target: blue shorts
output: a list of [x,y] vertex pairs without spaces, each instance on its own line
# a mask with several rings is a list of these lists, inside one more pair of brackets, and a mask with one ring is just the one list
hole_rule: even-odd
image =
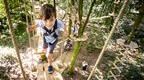
[[45,51],[48,51],[46,52],[52,54],[55,48],[58,41],[58,40],[52,44],[48,43],[44,43],[43,48],[48,50]]

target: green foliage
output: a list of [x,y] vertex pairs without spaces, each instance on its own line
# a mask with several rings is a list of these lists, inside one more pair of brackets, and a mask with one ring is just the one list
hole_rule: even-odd
[[9,74],[10,68],[11,70],[10,66],[16,63],[17,61],[16,57],[13,56],[9,54],[8,55],[0,56],[1,57],[0,60],[0,64],[4,64],[8,66],[4,66],[0,65],[0,80],[10,80]]
[[2,0],[0,2],[0,18],[1,18],[5,16],[5,12],[4,7]]
[[101,26],[96,25],[98,26],[93,25],[93,27],[89,27],[88,30],[89,28],[88,32],[89,30],[89,35],[87,48],[88,52],[91,52],[89,53],[94,52],[95,52],[96,49],[101,49],[103,47],[104,43],[105,39],[106,41],[106,36],[107,34],[105,30],[106,30],[106,27],[104,25],[100,27]]
[[136,65],[130,64],[124,69],[123,73],[122,71],[123,79],[132,80],[143,80],[144,78],[144,74],[143,76],[144,72],[142,70],[143,67],[140,67]]
[[122,71],[121,75],[123,76],[122,79],[125,80],[143,80],[144,78],[144,62],[143,53],[141,53],[137,55],[136,58],[136,62],[134,63],[130,62],[126,64],[128,65],[125,65]]
[[95,52],[96,48],[94,43],[93,42],[89,42],[87,46],[87,49],[88,53],[92,53]]
[[0,59],[2,63],[11,64],[15,64],[13,63],[17,62],[17,58],[9,54],[10,55],[6,55],[0,58]]
[[[13,28],[15,32],[16,38],[18,42],[19,46],[21,46],[25,45],[28,39],[26,31],[26,22],[25,24],[26,20],[26,16],[25,13],[28,13],[24,11],[24,3],[23,5],[21,0],[10,0],[9,2],[10,12],[11,12],[10,14],[12,18]],[[0,15],[0,21],[2,25],[0,25],[0,34],[1,32],[0,45],[3,46],[12,46],[12,43],[9,31],[9,28],[7,22],[6,15],[2,15],[2,18]],[[5,10],[2,8],[4,7],[1,0],[0,5],[0,11],[2,11],[2,13],[5,13]],[[30,8],[29,4],[27,4],[27,10],[30,10],[31,6]],[[28,15],[28,19],[30,19],[29,17]]]
[[6,73],[6,69],[7,68],[0,66],[0,80],[10,80],[10,79]]
[[[20,42],[20,46],[24,45],[27,41],[28,39],[26,31],[26,24],[24,24],[24,23],[20,21],[21,22],[15,23],[12,25],[15,26],[14,29],[16,37],[16,38],[18,41],[19,44]],[[0,45],[5,46],[12,46],[12,43],[11,38],[9,33],[9,29],[7,23],[5,23],[6,21],[5,19],[2,24],[4,24],[0,27],[2,27],[1,33],[2,33],[0,41]],[[3,17],[2,19],[4,19]]]

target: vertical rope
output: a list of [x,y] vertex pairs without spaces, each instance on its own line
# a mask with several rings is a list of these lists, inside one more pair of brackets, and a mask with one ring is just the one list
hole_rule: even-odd
[[[27,29],[28,29],[28,24],[29,26],[28,20],[28,16],[26,10],[26,0],[24,0],[25,11],[26,19],[26,25]],[[28,38],[29,44],[30,49],[31,47],[31,39],[30,35],[29,30],[27,30]]]

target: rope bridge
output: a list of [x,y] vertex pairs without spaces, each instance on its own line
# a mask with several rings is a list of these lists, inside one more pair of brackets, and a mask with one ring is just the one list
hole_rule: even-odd
[[[103,56],[105,50],[113,34],[115,29],[117,26],[120,19],[123,15],[124,10],[127,5],[129,0],[125,0],[123,5],[119,13],[119,14],[115,20],[115,21],[112,28],[106,41],[105,42],[105,43],[101,52],[100,53],[96,62],[87,80],[91,80],[91,78],[94,72],[97,72],[97,75],[95,75],[98,80],[102,80],[103,79],[103,75],[101,71],[97,68],[97,66],[100,62]],[[61,69],[57,66],[61,64],[55,63],[55,62],[59,60],[56,60],[61,58],[57,58],[53,64],[55,69],[56,69],[56,70],[53,75],[49,75],[47,72],[47,63],[38,64],[37,70],[38,76],[38,80],[54,80],[58,79],[59,80],[63,80],[63,78],[61,74],[64,69],[60,70]],[[120,63],[121,65],[125,65],[123,61],[120,59],[124,57],[124,58],[128,58],[126,57],[125,56],[120,50],[119,53],[116,55],[120,55],[124,56],[122,57],[117,56],[115,61],[113,62],[112,63],[112,67],[113,65],[112,69],[116,69],[120,74],[121,70],[120,67],[118,67],[116,63]],[[71,36],[71,37],[65,39],[58,42],[58,45],[63,45],[64,42],[68,39],[70,39],[74,41],[74,42],[77,41],[86,41],[88,39],[87,35],[85,35],[80,38],[76,38]],[[117,76],[118,76],[120,75],[115,75],[111,69],[108,73],[112,75],[107,77],[112,77],[116,80],[117,80]],[[34,6],[36,2],[37,1],[33,0],[31,1],[33,5],[32,4],[33,9],[33,13],[37,12],[39,12],[34,10]],[[30,47],[32,47],[31,39],[33,39],[33,41],[35,40],[35,36],[34,38],[31,38],[30,37],[30,33],[29,36],[30,39],[29,40]],[[96,19],[99,19],[97,20],[101,19],[108,18],[112,16],[110,15],[108,16],[104,16]],[[55,50],[59,50],[60,52],[58,53],[61,53],[62,47],[60,47]],[[30,19],[35,19],[35,16],[34,15],[30,16],[33,17]],[[9,23],[11,24],[10,18],[10,16],[8,16],[9,20]],[[6,0],[4,0],[5,5],[7,5],[7,4]],[[26,16],[27,24],[28,27],[28,20]],[[33,44],[35,47],[35,44],[38,42],[35,42]],[[22,64],[20,60],[20,64],[22,67]],[[65,68],[68,66],[66,65],[63,67]],[[18,59],[20,55],[18,54]],[[22,71],[24,74],[23,68]],[[68,62],[65,64],[69,64]],[[8,9],[7,6],[5,7]],[[24,75],[23,75],[24,77],[26,76]],[[11,26],[13,25],[10,25],[10,27]],[[9,10],[7,10],[5,10],[7,11]],[[8,13],[10,12],[6,12]],[[34,36],[34,34],[32,35]],[[16,52],[18,53],[20,52]],[[67,59],[66,61],[68,61]],[[55,0],[54,1],[55,3]]]

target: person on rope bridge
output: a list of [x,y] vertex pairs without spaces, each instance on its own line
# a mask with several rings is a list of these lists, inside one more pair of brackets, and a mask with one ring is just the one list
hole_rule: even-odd
[[72,33],[74,37],[78,37],[78,34],[79,24],[76,19],[74,22],[74,25],[72,27]]
[[[42,35],[43,43],[43,53],[45,53],[48,64],[48,71],[50,74],[53,73],[53,68],[52,63],[53,57],[52,59],[53,55],[53,52],[55,48],[57,43],[58,43],[59,37],[61,37],[66,38],[67,36],[67,32],[66,28],[64,24],[61,20],[57,19],[55,15],[56,13],[56,9],[50,4],[45,4],[41,7],[41,11],[42,19],[40,20],[35,21],[35,25],[38,27],[37,30],[40,34],[41,37]],[[40,61],[44,61],[44,55],[42,56],[41,57]]]
[[[78,35],[79,24],[76,19],[74,22],[74,24],[71,29],[72,37],[76,37],[77,39]],[[69,38],[64,44],[64,52],[72,50],[72,45],[73,47],[72,43],[73,44],[71,40]]]
[[69,38],[64,44],[64,52],[72,50],[72,45],[73,47],[72,43],[73,44],[71,40]]

